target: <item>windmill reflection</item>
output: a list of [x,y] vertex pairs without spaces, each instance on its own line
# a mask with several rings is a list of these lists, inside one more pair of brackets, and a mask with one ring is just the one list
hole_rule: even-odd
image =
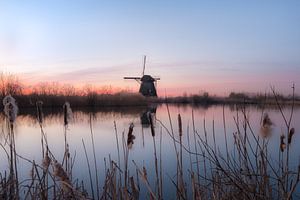
[[143,113],[141,113],[140,119],[142,127],[145,128],[149,128],[151,124],[150,117],[152,118],[152,121],[156,122],[155,121],[154,119],[153,121],[153,117],[155,120],[157,107],[158,106],[155,105],[147,107],[146,111],[143,111]]
[[147,109],[142,112],[140,117],[140,121],[142,126],[142,137],[143,147],[145,146],[144,137],[144,128],[150,128],[151,126],[151,120],[153,124],[154,122],[155,124],[155,121],[156,115],[157,105],[153,105],[148,107],[147,108]]

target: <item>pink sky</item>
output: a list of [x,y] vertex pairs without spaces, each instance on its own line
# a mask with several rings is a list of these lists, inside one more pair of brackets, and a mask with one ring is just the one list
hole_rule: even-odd
[[[235,67],[237,64],[233,65],[229,64],[218,67],[221,63],[211,62],[180,62],[166,63],[149,58],[146,69],[146,73],[162,78],[158,83],[157,87],[159,95],[164,96],[166,91],[167,95],[181,95],[185,93],[190,94],[201,93],[205,91],[212,95],[225,96],[232,92],[247,92],[252,93],[263,92],[270,92],[270,86],[274,86],[280,92],[286,94],[292,93],[290,87],[294,82],[296,85],[296,93],[300,93],[298,87],[300,76],[299,70],[295,69],[286,70],[280,69],[272,69],[258,70],[251,68],[252,64],[246,66],[250,67],[244,68],[245,64],[240,64],[241,68]],[[29,71],[23,70],[23,72],[16,72],[23,82],[27,85],[33,85],[42,82],[51,82],[68,83],[78,87],[88,84],[94,85],[96,87],[111,86],[114,88],[129,89],[132,91],[138,91],[139,84],[132,80],[124,80],[123,76],[139,76],[141,73],[141,63],[132,61],[133,62],[124,61],[124,65],[120,61],[114,65],[106,67],[97,67],[95,63],[90,67],[73,69],[65,68],[60,69],[59,65],[52,69]]]

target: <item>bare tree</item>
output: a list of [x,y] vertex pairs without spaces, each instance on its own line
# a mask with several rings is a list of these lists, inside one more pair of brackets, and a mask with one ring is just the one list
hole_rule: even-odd
[[9,94],[12,95],[22,95],[23,93],[23,87],[17,76],[12,74],[8,73],[1,72],[0,75],[0,90],[1,96],[5,96]]

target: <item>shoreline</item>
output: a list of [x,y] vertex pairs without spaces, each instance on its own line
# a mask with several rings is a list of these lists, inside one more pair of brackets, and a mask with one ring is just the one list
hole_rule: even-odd
[[[266,105],[277,106],[277,104],[288,106],[300,106],[300,100],[298,96],[293,101],[292,97],[285,97],[275,98],[271,96],[263,98],[254,97],[240,98],[208,96],[202,95],[204,96],[198,95],[187,96],[169,97],[165,98],[159,97],[145,97],[137,93],[119,93],[115,94],[96,94],[92,96],[73,96],[39,95],[12,95],[16,100],[17,104],[19,108],[36,108],[36,102],[41,101],[43,102],[43,107],[52,109],[59,108],[66,102],[69,102],[74,109],[74,107],[81,108],[89,108],[93,109],[96,108],[139,107],[148,107],[152,105],[168,104],[189,105],[203,106],[222,105],[257,105],[261,106]],[[0,108],[4,109],[1,103]],[[4,99],[3,95],[0,99]]]

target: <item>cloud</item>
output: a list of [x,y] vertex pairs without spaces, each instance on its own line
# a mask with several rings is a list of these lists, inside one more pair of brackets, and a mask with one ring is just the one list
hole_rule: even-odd
[[129,65],[116,65],[118,66],[102,67],[91,67],[73,70],[64,70],[63,72],[59,72],[59,70],[53,71],[41,71],[41,70],[23,73],[22,74],[22,79],[33,83],[41,82],[45,81],[52,82],[62,82],[75,83],[98,82],[106,82],[110,80],[113,82],[113,79],[122,79],[128,72]]

